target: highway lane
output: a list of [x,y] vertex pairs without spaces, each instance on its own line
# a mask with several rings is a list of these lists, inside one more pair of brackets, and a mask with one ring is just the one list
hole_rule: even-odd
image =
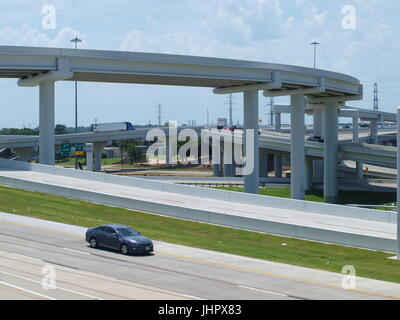
[[[98,249],[91,249],[83,240],[84,228],[77,227],[5,214],[0,214],[0,299],[176,299],[375,299],[400,298],[400,285],[367,279],[357,278],[357,290],[345,290],[340,287],[343,275],[219,253],[159,242],[155,242],[155,255],[135,256],[125,256],[113,251]],[[56,289],[44,290],[40,284],[44,276],[42,272],[44,266],[56,268]]]

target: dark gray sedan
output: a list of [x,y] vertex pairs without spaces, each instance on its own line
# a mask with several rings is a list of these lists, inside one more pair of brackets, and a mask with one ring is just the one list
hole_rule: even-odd
[[92,248],[101,247],[118,250],[125,255],[131,253],[149,253],[153,251],[153,244],[151,240],[141,235],[141,233],[128,226],[111,224],[107,225],[103,225],[98,227],[88,229],[86,233],[86,240]]

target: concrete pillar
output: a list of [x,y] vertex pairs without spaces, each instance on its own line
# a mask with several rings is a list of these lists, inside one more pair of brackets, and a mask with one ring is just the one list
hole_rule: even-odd
[[224,176],[227,177],[234,177],[235,175],[235,167],[233,163],[229,164],[224,164]]
[[234,172],[234,164],[233,166],[234,161],[233,157],[234,149],[234,139],[233,134],[232,132],[231,137],[224,136],[223,149],[223,173],[224,177],[234,177],[235,173]]
[[217,138],[219,137],[212,136],[212,161],[213,175],[214,177],[218,177],[222,176],[223,170],[222,165],[222,161],[223,157],[222,150],[221,141]]
[[275,131],[277,132],[281,132],[281,113],[279,112],[275,112]]
[[86,163],[87,171],[93,171],[94,167],[93,162],[93,143],[86,143]]
[[324,148],[324,198],[326,203],[336,203],[338,193],[337,189],[338,169],[338,106],[337,102],[333,101],[324,103],[323,121],[324,129],[324,141],[325,139]]
[[323,112],[322,108],[318,109],[315,109],[313,112],[313,135],[316,136],[323,138]]
[[280,152],[276,152],[274,158],[274,164],[275,178],[282,178],[282,153]]
[[[242,176],[235,171],[240,168],[243,161],[242,157],[243,153],[243,146],[239,147],[238,149],[237,145],[235,149],[234,147],[233,158],[233,176],[236,177]],[[238,171],[240,171],[239,169]],[[238,164],[239,163],[241,164]]]
[[94,166],[94,170],[96,171],[100,171],[102,170],[101,165],[101,159],[102,161],[101,155],[104,148],[109,143],[103,142],[94,142],[93,145],[93,150]]
[[246,130],[253,130],[252,134],[254,134],[254,148],[252,148],[252,153],[248,153],[250,149],[246,145],[246,139],[244,139],[246,154],[246,166],[249,167],[249,163],[253,160],[253,167],[250,173],[244,175],[244,192],[258,194],[260,189],[258,188],[259,182],[259,170],[258,166],[259,160],[258,161],[259,153],[258,147],[259,141],[259,134],[258,95],[258,90],[248,90],[243,93],[244,103],[244,136],[246,137],[251,132],[246,132]]
[[[354,116],[356,117],[353,117],[353,125],[352,123],[353,129],[353,141],[354,143],[358,143],[359,141],[359,129],[358,116]],[[362,179],[363,177],[363,163],[358,161],[356,163],[355,175],[357,179]]]
[[166,167],[171,167],[172,165],[173,160],[171,147],[170,142],[170,137],[167,133],[166,137],[165,154],[165,163]]
[[374,144],[378,144],[378,131],[377,120],[371,120],[370,125],[371,139],[371,143]]
[[[323,125],[323,106],[316,108],[313,113],[313,136],[318,136],[322,138],[323,139],[324,138]],[[315,180],[322,181],[323,181],[323,170],[324,165],[323,164],[323,160],[313,160],[313,171]]]
[[352,119],[353,138],[353,142],[357,143],[358,141],[359,143],[359,129],[358,116],[354,116]]
[[310,191],[312,189],[313,183],[313,160],[308,158],[306,158],[305,163],[305,189],[306,191]]
[[268,150],[264,148],[260,148],[259,151],[259,177],[262,178],[267,178],[268,176]]
[[356,165],[355,174],[357,179],[363,179],[363,163],[358,161],[357,160]]
[[291,95],[291,196],[293,199],[304,200],[305,193],[304,186],[305,156],[304,131],[304,118],[305,100],[304,95]]
[[215,177],[219,177],[220,175],[220,165],[218,164],[213,164],[212,166],[213,172],[213,176]]
[[40,83],[39,90],[39,159],[39,163],[47,165],[54,165],[55,163],[55,93],[55,85],[54,81],[44,81]]

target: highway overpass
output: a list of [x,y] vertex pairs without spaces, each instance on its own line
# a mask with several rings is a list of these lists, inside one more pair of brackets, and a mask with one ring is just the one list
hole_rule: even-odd
[[[338,147],[338,160],[350,160],[367,164],[391,168],[396,168],[396,148],[392,147],[362,143],[364,141],[369,142],[369,137],[368,132],[362,131],[359,142],[354,143],[350,134],[343,132],[339,133],[340,141]],[[149,129],[139,129],[131,131],[99,132],[94,132],[60,135],[55,136],[55,143],[59,144],[67,142],[74,143],[94,143],[94,167],[96,171],[101,171],[101,151],[107,145],[111,144],[112,140],[131,139],[145,139]],[[269,131],[262,131],[259,137],[260,158],[259,165],[259,170],[260,178],[266,178],[267,174],[265,167],[265,152],[276,152],[276,158],[281,157],[280,151],[289,154],[291,150],[291,135],[285,133]],[[37,147],[39,140],[39,136],[0,136],[0,147],[8,147],[22,158],[31,154]],[[324,143],[305,141],[305,155],[307,164],[312,161],[324,158]],[[213,164],[214,168],[214,172],[219,172],[226,177],[235,176],[235,163],[233,160],[231,164]],[[323,180],[314,170],[310,170],[310,164],[307,167],[305,178],[307,186],[311,187],[313,180]],[[381,131],[379,138],[380,143],[386,140],[394,140],[394,133],[392,129],[386,129]],[[225,137],[233,135],[230,131],[224,130],[220,131],[213,129],[209,130],[203,129],[204,132],[210,132],[219,136]],[[282,161],[281,159],[280,164],[276,160],[275,167],[276,178],[282,178],[281,169]],[[243,144],[243,137],[240,130],[235,133],[235,143],[239,144]],[[179,127],[177,131],[190,128],[195,130],[199,133],[202,129],[201,127]],[[162,128],[162,129],[168,137],[168,128]],[[220,173],[215,173],[215,175],[220,175]]]
[[[303,174],[305,168],[304,145],[304,111],[307,97],[309,103],[322,104],[326,146],[324,150],[325,156],[324,175],[325,179],[324,192],[326,201],[335,202],[337,195],[337,186],[336,177],[338,152],[337,139],[338,116],[337,109],[342,102],[362,99],[363,91],[359,80],[351,76],[323,70],[286,65],[247,61],[175,55],[91,50],[77,50],[53,48],[40,48],[0,46],[0,78],[16,78],[20,87],[39,87],[39,155],[41,164],[54,165],[55,138],[54,134],[55,90],[55,81],[83,81],[150,84],[206,87],[213,88],[216,95],[237,92],[243,93],[243,101],[244,129],[250,129],[258,132],[259,90],[266,96],[290,96],[292,109],[292,148],[291,152],[292,162],[292,196],[297,199],[304,199]],[[245,192],[258,193],[259,166],[255,166],[255,170],[244,177]],[[253,153],[245,155],[258,163],[259,156],[258,144],[256,139]]]

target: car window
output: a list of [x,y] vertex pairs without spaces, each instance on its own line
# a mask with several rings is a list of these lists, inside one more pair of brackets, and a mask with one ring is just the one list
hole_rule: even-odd
[[106,232],[108,234],[113,234],[117,232],[112,228],[108,227],[107,227],[105,228],[107,229]]
[[97,231],[106,232],[106,229],[105,231],[106,227],[99,227],[98,226]]
[[119,234],[123,236],[124,237],[126,237],[137,236],[141,234],[137,231],[131,228],[118,228],[117,230]]
[[109,227],[100,227],[99,229],[104,232],[108,234],[112,234],[116,232],[111,228]]

